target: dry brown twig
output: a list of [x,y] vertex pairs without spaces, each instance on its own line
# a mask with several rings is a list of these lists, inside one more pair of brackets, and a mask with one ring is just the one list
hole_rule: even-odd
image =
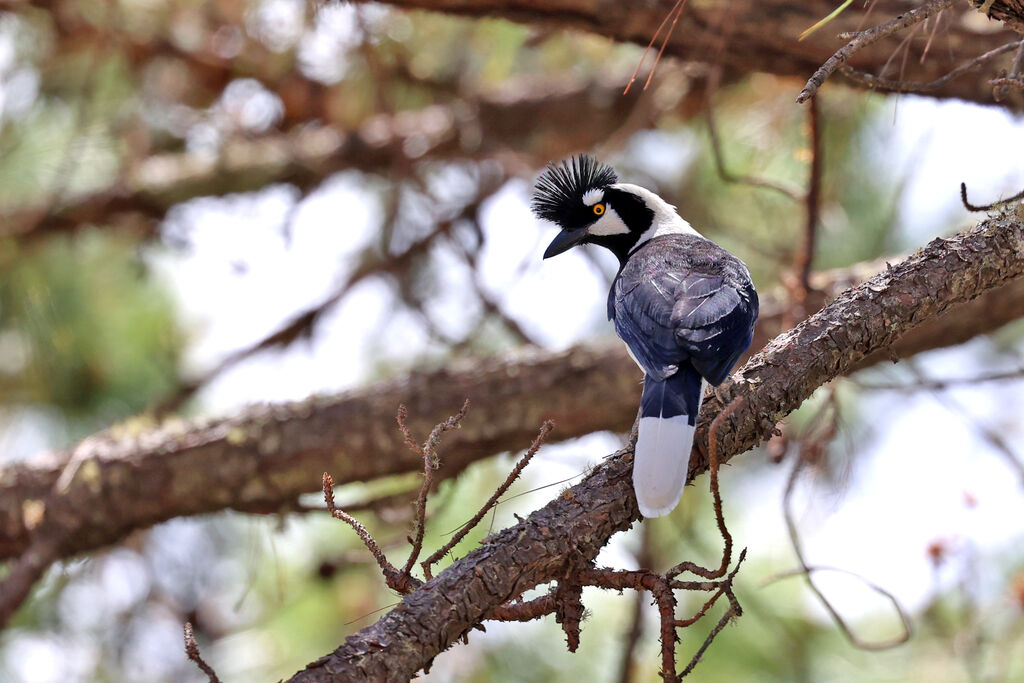
[[685,6],[687,0],[678,0],[663,20],[656,31],[642,54],[637,66],[624,90],[623,95],[628,94],[637,77],[644,60],[668,21],[672,20],[667,32],[643,87],[645,91],[649,86],[666,47]]
[[[975,212],[979,212],[990,211],[1006,204],[1017,201],[1024,200],[1024,190],[1008,198],[998,200],[989,204],[983,205],[975,205],[969,202],[967,192],[966,184],[962,182],[960,190],[961,200],[964,206],[968,211]],[[1024,40],[1021,44],[1024,45]]]
[[714,113],[713,96],[717,90],[720,77],[720,69],[715,69],[710,76],[706,89],[705,116],[711,145],[711,149],[717,173],[724,182],[752,186],[772,190],[781,194],[785,197],[797,202],[805,201],[805,193],[798,188],[785,182],[744,175],[735,174],[729,170],[725,161]]
[[[875,651],[893,648],[909,640],[912,630],[909,618],[893,594],[877,585],[850,571],[832,567],[810,565],[807,561],[792,509],[792,498],[799,475],[804,466],[817,463],[822,457],[826,446],[835,436],[838,430],[839,410],[834,391],[829,394],[828,400],[819,412],[815,421],[827,420],[823,428],[808,432],[800,441],[795,463],[788,479],[782,502],[783,514],[792,548],[799,564],[798,568],[777,575],[768,580],[764,585],[795,576],[802,576],[808,586],[831,617],[836,625],[854,647],[864,650]],[[839,572],[857,578],[873,591],[887,599],[893,606],[900,620],[904,632],[890,639],[878,641],[866,641],[857,635],[827,598],[814,581],[813,574],[821,571]]]
[[892,34],[921,22],[933,15],[953,6],[959,0],[933,0],[929,3],[900,15],[884,24],[852,34],[844,34],[840,36],[849,41],[836,52],[808,79],[807,83],[796,99],[797,103],[803,103],[815,96],[822,84],[856,52]]
[[[673,681],[690,672],[713,640],[729,621],[743,613],[733,589],[733,581],[745,555],[745,549],[730,573],[732,539],[725,525],[718,485],[718,432],[743,400],[737,398],[712,423],[710,434],[711,487],[718,526],[724,542],[723,559],[720,568],[710,571],[690,562],[682,563],[662,575],[649,570],[627,571],[596,567],[593,562],[570,556],[567,560],[565,574],[546,595],[524,602],[514,599],[488,612],[486,619],[505,621],[528,621],[553,613],[566,634],[568,650],[575,651],[580,643],[580,629],[585,611],[581,599],[583,587],[592,586],[621,591],[626,588],[652,592],[661,615],[662,675],[665,680]],[[398,409],[397,423],[407,446],[424,458],[424,479],[416,505],[414,534],[408,540],[414,547],[404,568],[398,569],[388,559],[365,526],[337,507],[334,500],[333,481],[326,472],[323,477],[323,489],[327,508],[334,517],[350,525],[376,560],[390,588],[404,594],[420,589],[429,590],[429,585],[411,575],[411,569],[421,550],[425,527],[427,495],[431,487],[431,473],[437,465],[437,450],[441,434],[457,427],[468,406],[468,401],[459,412],[436,426],[423,444],[417,444],[406,422],[407,412],[404,406]],[[533,442],[505,479],[479,510],[450,540],[421,563],[427,582],[432,578],[431,568],[454,548],[486,515],[519,477],[543,444],[555,425],[546,420]],[[680,675],[675,664],[675,645],[678,641],[678,630],[691,626],[705,616],[723,595],[730,604]],[[686,619],[677,619],[675,590],[711,592],[711,596],[696,614]],[[687,569],[707,579],[702,581],[679,581],[676,576]]]
[[438,468],[440,463],[437,451],[441,435],[446,432],[458,428],[469,406],[469,401],[467,398],[458,412],[447,420],[437,424],[421,447],[414,444],[406,422],[407,411],[404,405],[400,405],[396,419],[408,445],[423,456],[424,466],[424,479],[417,497],[414,534],[410,541],[412,551],[402,571],[403,575],[409,575],[421,551],[426,524],[426,501],[432,482],[432,472]]
[[472,529],[476,527],[487,513],[491,509],[497,504],[498,500],[518,478],[545,441],[548,435],[554,427],[554,421],[547,420],[543,424],[535,440],[504,481],[475,515],[455,533],[449,541],[421,563],[424,574],[428,580],[432,577],[431,567],[435,564],[456,546]]
[[195,639],[191,622],[187,622],[184,627],[184,640],[186,653],[189,659],[196,663],[197,667],[207,676],[210,683],[220,683],[220,680],[213,669],[204,661],[199,652],[198,646]]
[[[846,64],[841,65],[840,69],[843,74],[854,81],[873,88],[895,92],[910,93],[925,93],[937,90],[952,80],[970,72],[989,62],[995,58],[1024,45],[1024,41],[1012,41],[984,53],[953,69],[944,75],[931,81],[923,82],[896,80],[888,79],[856,70]],[[999,86],[998,79],[988,81],[990,85]]]

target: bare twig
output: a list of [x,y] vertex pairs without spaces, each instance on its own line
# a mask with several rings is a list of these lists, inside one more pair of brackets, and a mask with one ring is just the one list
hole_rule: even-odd
[[998,200],[990,204],[984,205],[975,205],[969,202],[967,194],[966,184],[961,182],[961,199],[964,206],[968,211],[975,212],[981,212],[993,210],[999,206],[1024,199],[1024,190],[1008,198]]
[[851,380],[859,389],[874,391],[911,391],[926,390],[939,391],[958,386],[967,386],[981,383],[1018,380],[1024,378],[1024,368],[1017,368],[1011,370],[984,374],[971,377],[937,379],[929,378],[919,378],[912,382],[904,383],[870,383]]
[[494,507],[498,500],[518,478],[542,445],[554,426],[554,421],[548,420],[543,423],[539,433],[529,448],[503,482],[474,516],[443,546],[421,563],[422,568],[426,577],[431,578],[431,567],[447,554],[453,548],[480,522],[490,509]]
[[1009,87],[1024,90],[1024,79],[1004,77],[988,80],[988,84],[1004,91]]
[[494,608],[487,614],[487,618],[502,621],[513,621],[524,622],[533,620],[554,612],[556,608],[554,589],[546,595],[526,602],[511,602]]
[[743,397],[738,397],[730,402],[714,419],[709,429],[708,436],[709,471],[710,487],[713,498],[713,504],[718,528],[724,543],[722,561],[718,569],[713,570],[702,567],[690,561],[682,562],[666,572],[666,576],[672,578],[683,572],[687,571],[707,579],[716,579],[725,575],[731,562],[731,556],[733,540],[726,526],[723,513],[721,496],[718,483],[719,459],[719,431],[722,425],[740,406],[743,402]]
[[[808,460],[803,457],[798,457],[788,479],[783,499],[783,513],[792,547],[800,566],[793,571],[779,575],[777,579],[798,575],[803,576],[808,586],[832,618],[834,622],[851,644],[859,649],[874,651],[893,648],[909,640],[912,632],[909,619],[902,607],[892,594],[878,586],[848,571],[821,567],[816,568],[809,565],[806,561],[792,509],[792,496],[799,473]],[[838,571],[860,578],[871,589],[887,598],[894,606],[903,627],[903,633],[891,639],[872,642],[863,640],[855,634],[843,618],[813,581],[813,572],[826,569]]]
[[436,240],[450,230],[451,223],[441,223],[434,231],[410,245],[406,250],[397,255],[380,257],[369,252],[364,255],[361,264],[332,292],[319,302],[297,314],[274,331],[249,346],[231,353],[200,377],[182,384],[155,407],[154,412],[159,415],[175,412],[200,389],[242,362],[263,351],[286,347],[299,340],[310,336],[321,317],[342,301],[355,286],[372,276],[388,274],[393,275],[403,272],[432,248]]
[[1014,41],[993,49],[957,67],[941,77],[930,81],[918,82],[888,79],[859,71],[845,64],[840,67],[841,72],[850,79],[869,87],[895,92],[916,93],[924,93],[937,90],[952,80],[972,71],[999,56],[1024,45],[1024,41]]
[[[730,606],[709,633],[688,664],[680,674],[678,678],[683,678],[693,671],[710,645],[717,636],[731,620],[742,615],[743,611],[733,590],[732,585],[734,578],[746,556],[746,548],[741,552],[735,568],[722,583],[721,591],[728,599]],[[701,615],[715,601],[711,599],[702,610]]]
[[[985,441],[1004,458],[1007,464],[1014,472],[1024,486],[1024,464],[1002,434],[988,425],[971,418],[969,414],[961,404],[950,395],[933,390],[931,394],[934,399],[952,414],[960,417]],[[914,362],[908,360],[906,364],[918,381],[924,382],[928,379]]]
[[827,78],[847,61],[856,52],[881,39],[922,21],[929,17],[954,5],[958,0],[932,0],[928,4],[907,12],[883,24],[855,34],[852,39],[831,57],[812,75],[803,89],[796,99],[797,103],[803,103],[815,96],[818,90]]
[[713,101],[713,95],[716,90],[720,75],[720,70],[716,69],[710,78],[706,91],[706,119],[713,157],[718,175],[725,182],[745,185],[773,190],[794,201],[804,201],[805,195],[801,190],[784,182],[743,175],[734,174],[727,168],[715,119]]
[[193,628],[191,622],[186,622],[184,629],[184,636],[185,650],[187,655],[208,678],[209,683],[221,683],[212,667],[207,664],[201,656],[193,632]]
[[643,90],[647,89],[652,79],[657,66],[667,45],[685,5],[688,0],[678,0],[660,24],[641,56],[636,68],[624,90],[623,95],[628,94],[637,77],[644,60],[668,21],[672,19],[671,24],[656,57],[651,70],[645,82]]
[[993,97],[997,102],[1001,102],[1006,95],[1010,87],[1018,89],[1024,90],[1024,79],[1021,78],[1024,67],[1024,41],[1022,41],[1016,54],[1009,73],[1007,77],[994,79],[989,81],[989,85],[993,86]]
[[806,218],[803,242],[795,263],[800,285],[802,307],[811,289],[810,278],[820,214],[820,202],[823,161],[823,138],[818,98],[814,98],[809,105],[808,115],[810,127],[811,162],[808,181],[808,188],[805,196],[806,210]]
[[405,573],[400,571],[390,563],[386,556],[367,529],[357,520],[335,506],[333,486],[334,482],[329,473],[324,473],[322,479],[324,496],[327,507],[332,516],[350,525],[376,560],[385,578],[387,585],[392,589],[404,594],[413,591],[421,582]]
[[[458,428],[469,407],[468,397],[459,411],[445,421],[436,425],[422,446],[413,449],[422,454],[424,463],[424,479],[419,492],[415,506],[416,511],[413,538],[409,540],[412,545],[412,550],[402,571],[403,575],[409,575],[422,549],[422,543],[425,531],[426,501],[432,481],[432,473],[439,465],[437,449],[442,434]],[[399,409],[397,419],[408,444],[412,442],[405,422],[406,412],[403,404]]]

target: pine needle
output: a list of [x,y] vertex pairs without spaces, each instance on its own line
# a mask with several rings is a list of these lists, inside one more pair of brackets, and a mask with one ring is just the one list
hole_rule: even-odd
[[841,13],[851,4],[853,0],[846,0],[845,2],[824,18],[802,32],[798,39],[801,41],[837,17]]

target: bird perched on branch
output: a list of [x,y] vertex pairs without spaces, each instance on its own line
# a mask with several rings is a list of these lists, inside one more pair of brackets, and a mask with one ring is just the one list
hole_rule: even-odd
[[536,183],[531,210],[538,218],[555,223],[561,230],[544,253],[545,260],[580,244],[595,244],[609,249],[621,264],[608,296],[607,313],[634,360],[645,373],[633,472],[634,490],[641,513],[646,517],[663,516],[675,508],[685,486],[691,448],[705,383],[720,385],[751,342],[758,311],[758,298],[745,263],[695,231],[676,211],[674,207],[646,188],[620,182],[613,168],[583,155],[547,167]]

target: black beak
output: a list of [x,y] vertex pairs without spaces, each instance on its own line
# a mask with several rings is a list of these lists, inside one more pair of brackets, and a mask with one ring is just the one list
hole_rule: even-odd
[[543,258],[546,259],[562,253],[582,242],[587,235],[586,229],[580,229],[569,231],[563,229],[551,242],[544,253]]

